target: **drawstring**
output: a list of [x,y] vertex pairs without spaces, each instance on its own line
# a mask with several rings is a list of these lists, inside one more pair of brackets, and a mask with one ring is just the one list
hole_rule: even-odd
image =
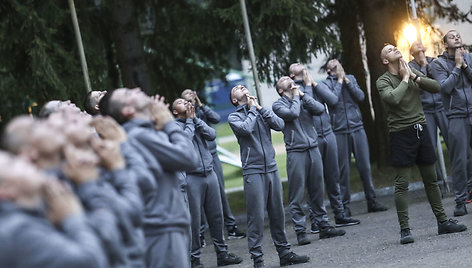
[[420,134],[418,133],[423,131],[423,126],[420,124],[415,124],[414,127],[415,130],[416,128],[417,132],[417,138],[420,139],[419,135]]

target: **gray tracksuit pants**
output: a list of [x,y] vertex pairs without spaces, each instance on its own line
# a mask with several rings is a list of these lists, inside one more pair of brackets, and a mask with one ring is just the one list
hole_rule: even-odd
[[323,204],[324,191],[323,174],[323,167],[320,152],[316,146],[305,151],[289,151],[287,154],[287,170],[289,189],[289,208],[295,232],[297,233],[305,233],[306,229],[305,225],[306,217],[302,207],[305,191],[307,190],[308,200],[314,220],[318,224],[321,222],[328,222],[328,219],[325,207]]
[[146,246],[147,250],[145,258],[146,267],[151,268],[170,267],[168,268],[179,267],[190,267],[190,260],[188,253],[189,235],[181,232],[167,232],[162,234],[146,238]]
[[457,204],[461,204],[465,202],[467,195],[467,189],[472,187],[469,174],[471,167],[471,137],[472,127],[469,122],[469,118],[449,118],[448,137],[451,162],[451,174],[454,192],[456,197],[455,200]]
[[220,160],[217,153],[215,152],[216,153],[212,153],[213,159],[213,169],[217,175],[219,186],[222,205],[223,210],[224,222],[225,227],[228,229],[234,226],[235,226],[236,222],[235,218],[232,213],[225,192],[225,185],[222,167]]
[[200,238],[201,214],[205,213],[209,226],[211,238],[212,238],[216,253],[225,252],[227,251],[227,246],[224,240],[223,229],[223,217],[220,193],[216,175],[213,171],[206,176],[200,176],[193,174],[187,174],[188,192],[189,205],[191,218],[192,242],[191,256],[194,258],[200,258]]
[[338,148],[335,135],[331,131],[331,133],[322,137],[318,135],[318,146],[322,159],[324,175],[324,180],[329,201],[334,214],[336,218],[344,218],[344,209],[342,201],[341,192],[339,182],[339,173],[338,152]]
[[262,248],[264,229],[264,223],[265,209],[267,209],[270,225],[271,235],[275,246],[279,256],[283,256],[289,253],[290,245],[287,240],[285,229],[285,220],[283,204],[282,187],[278,171],[266,173],[243,175],[244,183],[244,190],[247,210],[248,234],[248,246],[252,259],[263,255]]
[[[428,132],[431,138],[435,151],[437,151],[437,128],[439,127],[442,136],[447,146],[448,146],[448,121],[446,116],[445,111],[440,111],[435,113],[425,113],[426,120],[427,124],[426,124]],[[445,174],[442,174],[441,170],[437,161],[435,165],[436,172],[438,176],[438,181],[440,180],[444,181]]]
[[[225,185],[222,167],[221,162],[216,152],[212,153],[213,159],[213,169],[217,176],[218,180],[221,198],[224,220],[224,224],[227,230],[231,228],[236,225],[236,220],[234,216],[231,211],[228,200],[226,196],[225,189]],[[203,234],[207,227],[207,223],[206,218],[204,214],[202,214],[202,221],[200,230],[200,234]]]
[[340,185],[343,204],[345,209],[349,208],[351,196],[350,195],[350,173],[351,153],[353,153],[356,161],[356,166],[359,172],[365,195],[368,204],[374,202],[376,197],[372,180],[370,165],[369,148],[366,134],[363,128],[346,134],[336,134],[339,156],[340,180]]

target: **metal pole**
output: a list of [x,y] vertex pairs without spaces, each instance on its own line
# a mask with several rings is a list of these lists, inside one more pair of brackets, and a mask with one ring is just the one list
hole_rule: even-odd
[[451,192],[450,191],[448,183],[448,177],[446,171],[445,163],[444,158],[441,141],[440,142],[439,128],[437,131],[437,152],[439,159],[439,161],[441,172],[443,176],[444,190],[445,188],[447,192]]
[[76,37],[80,58],[83,74],[87,92],[91,92],[91,87],[89,78],[87,65],[83,46],[77,16],[74,3],[74,0],[69,0],[69,4],[71,11],[72,20]]
[[411,6],[413,19],[414,21],[417,34],[417,40],[420,41],[421,41],[421,35],[420,31],[419,22],[417,16],[415,1],[416,0],[411,0]]
[[255,58],[255,55],[250,30],[245,2],[245,0],[240,0],[240,4],[242,13],[243,20],[246,36],[249,52],[249,53],[252,69],[256,90],[256,95],[259,101],[260,102],[261,102],[260,89]]

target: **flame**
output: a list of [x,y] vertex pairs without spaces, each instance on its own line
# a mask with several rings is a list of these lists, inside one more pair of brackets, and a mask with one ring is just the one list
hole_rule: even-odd
[[[441,42],[441,38],[440,33],[431,26],[420,21],[419,25],[419,29],[421,40],[423,44],[426,49],[426,55],[432,57],[436,57],[442,51]],[[397,48],[400,50],[405,60],[409,60],[413,59],[409,52],[410,47],[413,42],[417,39],[417,30],[412,24],[408,23],[404,23],[403,27],[395,33],[395,39]]]

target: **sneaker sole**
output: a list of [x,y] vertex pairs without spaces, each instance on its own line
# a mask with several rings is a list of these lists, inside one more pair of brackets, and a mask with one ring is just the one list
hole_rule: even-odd
[[403,239],[400,240],[401,245],[402,244],[407,244],[415,242],[413,241],[415,240],[411,237]]
[[311,230],[310,229],[310,233],[313,234],[317,234],[321,231],[317,230],[315,231]]
[[228,236],[228,240],[242,239],[246,237],[247,236]]
[[358,223],[352,223],[338,224],[336,222],[335,227],[340,227],[351,226],[360,224],[360,222],[356,222]]
[[467,230],[467,227],[462,228],[464,229],[460,229],[456,231],[450,231],[442,232],[438,232],[438,235],[448,234],[462,232]]

